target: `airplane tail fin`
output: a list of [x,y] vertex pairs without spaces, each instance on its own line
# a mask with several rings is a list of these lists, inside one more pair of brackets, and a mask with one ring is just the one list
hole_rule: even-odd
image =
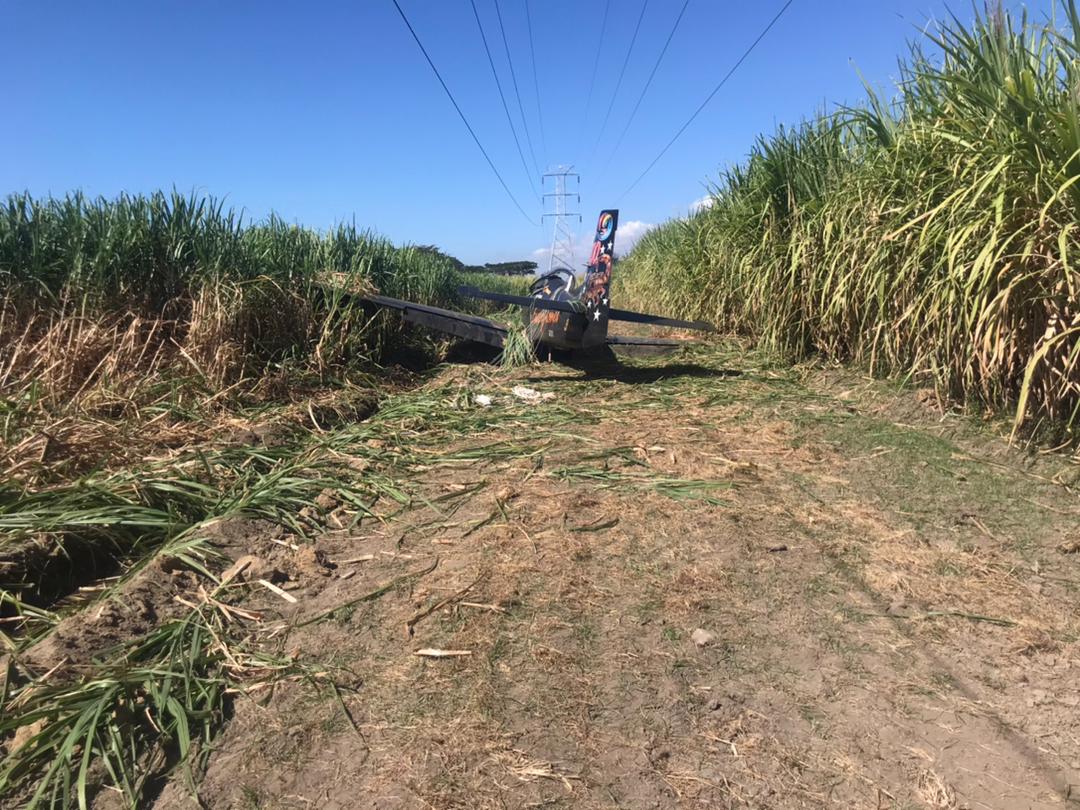
[[606,342],[610,305],[610,290],[615,234],[618,222],[618,210],[611,209],[601,211],[598,219],[595,237],[585,277],[580,289],[580,301],[585,306],[586,322],[582,343],[584,347],[602,345]]

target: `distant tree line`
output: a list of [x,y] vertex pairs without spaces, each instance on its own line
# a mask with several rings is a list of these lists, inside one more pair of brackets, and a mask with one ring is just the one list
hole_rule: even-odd
[[536,262],[528,261],[515,261],[513,262],[487,263],[481,266],[467,266],[464,268],[466,272],[478,272],[509,276],[522,275],[532,275],[538,266]]
[[415,248],[420,251],[449,259],[454,265],[457,270],[464,272],[487,273],[510,276],[521,275],[532,275],[539,265],[535,261],[522,261],[491,263],[486,263],[482,265],[466,265],[456,258],[444,253],[441,249],[434,245],[420,245]]

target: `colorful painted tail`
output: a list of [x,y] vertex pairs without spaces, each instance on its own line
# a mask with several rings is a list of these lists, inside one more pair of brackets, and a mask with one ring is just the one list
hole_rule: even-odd
[[584,281],[580,289],[580,300],[585,306],[586,322],[582,342],[583,347],[602,345],[606,342],[610,304],[610,290],[615,234],[618,222],[618,210],[602,210],[599,216],[595,237]]

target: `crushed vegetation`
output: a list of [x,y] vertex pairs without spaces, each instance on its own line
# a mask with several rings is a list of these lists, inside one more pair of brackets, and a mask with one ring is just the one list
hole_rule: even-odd
[[[1050,456],[1033,464],[960,417],[942,419],[915,399],[864,380],[778,366],[741,347],[721,347],[683,358],[584,373],[552,366],[446,368],[425,391],[401,394],[401,406],[438,412],[389,436],[386,445],[424,443],[409,474],[410,504],[383,503],[377,517],[313,539],[335,573],[297,581],[279,653],[331,672],[338,690],[288,681],[259,704],[238,704],[197,784],[206,806],[346,804],[355,796],[436,807],[619,806],[923,806],[932,797],[953,796],[957,805],[1057,807],[1068,793],[1078,753],[1064,719],[1076,716],[1069,685],[1080,624],[1074,598],[1080,561],[1057,550],[1080,513],[1076,468]],[[155,806],[183,807],[190,789],[175,775]],[[541,393],[531,403],[511,393],[522,387]],[[492,396],[487,408],[475,403],[478,391]]]
[[[221,574],[239,552],[215,542],[215,526],[254,519],[284,528],[292,539],[276,541],[293,548],[331,527],[345,530],[375,517],[379,503],[402,509],[418,498],[412,478],[432,465],[490,463],[504,457],[542,457],[542,443],[501,440],[446,451],[453,438],[482,431],[504,415],[472,408],[466,390],[442,387],[387,403],[367,421],[347,422],[330,431],[305,429],[279,435],[273,445],[197,446],[117,470],[101,470],[67,483],[18,490],[11,486],[0,513],[0,527],[4,528],[5,626],[0,637],[7,649],[2,731],[13,733],[0,774],[0,795],[36,779],[36,788],[25,796],[31,805],[63,806],[109,784],[136,805],[154,775],[178,763],[190,768],[192,752],[204,751],[226,714],[226,695],[252,677],[260,690],[276,677],[298,676],[290,661],[245,650],[251,639],[246,625],[262,617],[238,605],[237,587]],[[85,620],[145,589],[149,573],[149,595],[151,616],[111,620],[112,632],[88,632]],[[424,500],[443,515],[484,486],[482,481]],[[676,495],[703,484],[662,478],[653,482],[658,490]],[[515,417],[519,425],[550,421],[549,413],[525,411]],[[74,598],[76,586],[101,581],[86,598]],[[551,473],[562,478],[582,472],[565,466]],[[650,486],[647,476],[637,475],[638,486]],[[168,584],[154,583],[164,570]],[[520,396],[506,398],[526,408]],[[353,606],[336,606],[328,616]]]
[[[47,511],[29,496],[3,513],[14,531],[60,543],[67,532],[94,531],[116,553],[114,570],[46,606],[16,604],[6,619],[0,793],[13,806],[190,806],[294,806],[358,795],[406,795],[435,806],[495,806],[501,802],[567,801],[580,807],[699,800],[744,803],[770,789],[772,806],[798,806],[834,790],[855,802],[877,799],[871,784],[914,801],[939,783],[957,796],[992,797],[986,782],[971,778],[991,723],[1026,735],[1024,723],[1068,711],[1055,662],[1069,660],[1080,630],[1072,596],[1079,560],[1058,550],[1080,513],[1075,469],[1047,461],[1027,469],[1003,447],[995,458],[973,449],[986,435],[955,417],[947,424],[918,406],[898,414],[890,390],[812,377],[734,347],[671,360],[580,372],[552,366],[447,366],[412,390],[390,395],[367,419],[296,431],[272,446],[198,448],[122,472],[103,472],[70,489],[102,500]],[[992,722],[964,714],[977,744],[932,736],[954,760],[934,753],[895,770],[880,764],[907,760],[861,754],[853,742],[883,724],[905,745],[904,713],[967,712],[955,682],[999,714]],[[905,706],[833,712],[833,697],[868,679]],[[1006,776],[1020,796],[1047,797],[1058,789],[1014,763]],[[1004,647],[1024,662],[990,672],[980,662]],[[1065,736],[1039,738],[1056,749],[1063,780],[1072,750]],[[953,645],[963,646],[969,667],[941,669]],[[656,705],[626,697],[668,689]],[[790,755],[802,762],[797,776],[777,764]]]

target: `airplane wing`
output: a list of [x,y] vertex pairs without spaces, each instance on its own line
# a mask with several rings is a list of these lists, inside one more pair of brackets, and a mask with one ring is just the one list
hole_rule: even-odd
[[649,356],[668,353],[689,346],[694,345],[695,341],[686,341],[668,338],[641,337],[608,335],[605,342],[616,354],[633,357],[638,356]]
[[687,329],[691,329],[710,332],[716,332],[715,327],[710,323],[702,321],[688,321],[647,314],[615,309],[611,309],[608,313],[609,320],[613,320]]
[[459,293],[465,296],[478,299],[532,308],[572,313],[585,311],[582,306],[575,307],[572,303],[538,298],[530,296],[520,296],[491,292],[472,287],[463,286],[459,288]]
[[670,347],[675,348],[688,345],[687,341],[668,338],[660,338],[610,335],[606,339],[606,344],[614,346]]
[[507,326],[481,317],[378,295],[370,295],[363,298],[368,301],[379,306],[399,311],[405,321],[453,335],[483,343],[499,348],[503,347],[508,330]]
[[[368,295],[363,299],[378,306],[399,311],[405,321],[463,338],[502,348],[508,331],[508,326],[481,317],[378,295]],[[567,302],[489,292],[470,287],[461,287],[460,292],[465,296],[538,309],[574,313],[582,310]],[[687,321],[622,310],[612,309],[608,313],[609,319],[660,326],[708,331],[716,331],[710,323],[697,321]],[[633,347],[661,349],[685,345],[681,341],[664,338],[607,336],[607,345],[629,348]]]
[[[471,287],[460,287],[459,292],[465,296],[502,303],[564,312],[582,312],[583,308],[567,302],[536,298],[529,296],[519,296],[490,292]],[[715,328],[711,323],[700,321],[689,321],[648,314],[616,309],[609,309],[608,314],[609,320],[614,320],[660,326],[715,332]]]

